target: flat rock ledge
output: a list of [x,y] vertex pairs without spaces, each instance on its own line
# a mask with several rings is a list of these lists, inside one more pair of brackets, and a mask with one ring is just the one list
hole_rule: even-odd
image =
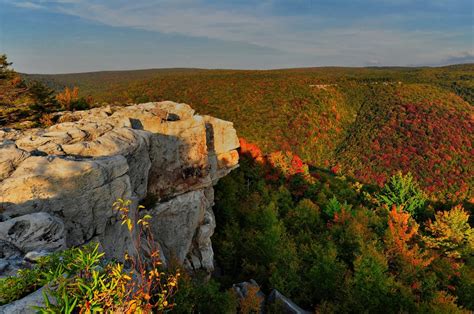
[[84,244],[92,240],[100,243],[108,257],[121,259],[129,247],[130,238],[117,213],[112,208],[117,198],[132,200],[133,207],[146,199],[151,204],[147,210],[153,216],[152,227],[154,237],[160,245],[164,262],[174,259],[192,269],[213,270],[213,255],[211,239],[216,224],[212,208],[214,201],[213,185],[238,165],[238,139],[232,123],[209,116],[197,115],[189,105],[167,101],[140,104],[123,107],[104,107],[83,111],[61,113],[57,124],[47,128],[26,130],[0,129],[0,260],[2,267],[0,275],[10,272],[28,252],[53,251]]

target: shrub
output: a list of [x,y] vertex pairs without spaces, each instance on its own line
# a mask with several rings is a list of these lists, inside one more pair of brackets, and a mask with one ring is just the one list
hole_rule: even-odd
[[471,261],[471,264],[466,263],[466,264],[462,266],[459,270],[459,283],[455,292],[458,298],[458,302],[464,306],[469,310],[474,311],[474,268]]
[[347,274],[348,270],[344,262],[338,258],[338,250],[332,241],[324,245],[316,244],[310,246],[311,261],[311,265],[308,272],[308,279],[306,292],[312,296],[312,303],[315,305],[323,301],[339,301],[343,300],[347,288],[345,284],[345,277]]
[[53,103],[54,103],[54,90],[51,89],[42,83],[38,81],[34,81],[28,84],[28,92],[34,101],[36,105],[49,105]]
[[399,293],[400,287],[393,275],[389,272],[388,262],[383,254],[376,249],[373,245],[370,244],[362,250],[362,254],[357,257],[354,263],[354,275],[352,281],[352,286],[353,292],[352,296],[356,312],[380,312],[381,308],[390,313],[404,312],[408,310],[412,307],[414,302]]
[[243,314],[250,314],[254,313],[257,314],[261,312],[261,305],[263,301],[263,297],[259,294],[260,290],[259,287],[257,287],[252,285],[247,287],[247,293],[243,298],[239,300],[239,312]]
[[85,313],[98,312],[118,312],[122,311],[128,313],[157,311],[161,312],[171,309],[174,305],[171,300],[177,290],[179,272],[175,274],[167,274],[161,270],[160,254],[152,237],[148,222],[151,216],[146,215],[134,222],[130,217],[130,201],[119,200],[114,205],[115,209],[119,211],[122,219],[122,224],[126,226],[131,235],[135,235],[133,243],[133,252],[124,256],[131,266],[127,271],[121,263],[104,261],[103,253],[98,252],[98,244],[74,251],[72,259],[65,267],[64,276],[58,276],[49,284],[53,287],[44,294],[45,308],[37,308],[42,313],[49,313],[53,312],[70,313],[78,310]]
[[318,206],[308,199],[303,199],[295,206],[289,210],[284,219],[287,230],[293,234],[302,233],[308,235],[314,233],[318,230],[322,228],[319,205]]
[[421,308],[421,312],[430,313],[443,313],[464,314],[468,314],[472,312],[465,310],[461,307],[456,304],[457,298],[449,294],[445,291],[438,291],[435,296],[431,302],[422,304]]
[[92,247],[90,244],[80,249],[77,248],[73,248],[46,256],[40,258],[32,268],[27,268],[19,270],[16,276],[12,276],[0,279],[0,305],[6,304],[21,298],[63,275],[63,274],[71,272],[70,265],[80,250],[84,252],[90,251]]
[[348,202],[344,202],[344,204],[341,204],[338,200],[336,196],[333,196],[324,208],[324,212],[328,217],[332,218],[339,213],[340,213],[344,210],[348,212],[352,211],[351,210],[351,206],[346,203]]
[[71,106],[74,102],[78,100],[79,98],[78,94],[79,90],[76,86],[72,90],[68,87],[66,87],[63,92],[57,94],[55,97],[59,104],[66,110],[72,110]]

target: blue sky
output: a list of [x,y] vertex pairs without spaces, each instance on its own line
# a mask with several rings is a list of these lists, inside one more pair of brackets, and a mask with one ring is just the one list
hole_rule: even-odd
[[16,70],[29,73],[58,73],[147,68],[182,67],[261,69],[274,68],[336,65],[343,66],[377,66],[436,65],[474,61],[473,0],[262,0],[258,1],[240,0],[107,0],[103,1],[85,0],[0,0],[0,53],[7,53]]

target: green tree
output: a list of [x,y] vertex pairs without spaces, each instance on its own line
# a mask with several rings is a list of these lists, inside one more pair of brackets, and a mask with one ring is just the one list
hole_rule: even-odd
[[356,259],[354,263],[354,274],[352,284],[352,301],[355,307],[359,309],[354,312],[365,312],[372,313],[380,312],[382,308],[386,313],[396,313],[409,311],[413,311],[414,305],[413,297],[408,290],[398,283],[394,277],[390,274],[387,260],[383,254],[377,250],[374,245],[369,244]]
[[414,179],[411,173],[404,175],[400,171],[397,174],[393,175],[385,185],[380,193],[376,195],[376,199],[380,204],[388,206],[389,210],[394,205],[398,207],[402,207],[404,211],[409,212],[412,216],[416,217],[425,204],[426,198],[424,194]]
[[34,81],[28,84],[28,92],[36,104],[41,105],[48,105],[54,103],[54,90],[51,89],[42,83],[38,81]]
[[13,64],[10,62],[8,62],[7,57],[5,54],[1,54],[3,55],[0,55],[0,80],[2,80],[11,79],[14,75],[15,72],[9,67]]
[[15,102],[19,97],[25,93],[26,89],[25,83],[21,78],[11,67],[12,63],[7,61],[7,56],[4,54],[0,56],[0,104],[4,103],[9,104]]

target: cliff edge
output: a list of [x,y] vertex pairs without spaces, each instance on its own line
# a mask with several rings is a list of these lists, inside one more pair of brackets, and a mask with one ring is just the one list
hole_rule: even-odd
[[123,107],[106,107],[83,111],[61,113],[58,124],[47,128],[22,131],[7,129],[0,130],[0,265],[0,275],[14,271],[26,255],[41,251],[55,251],[97,240],[110,258],[122,258],[130,243],[127,230],[121,223],[119,215],[112,207],[117,198],[131,200],[134,208],[145,199],[150,206],[139,214],[149,213],[153,217],[151,223],[155,239],[159,242],[164,262],[175,259],[189,268],[211,271],[213,267],[213,255],[211,239],[215,226],[213,210],[213,185],[238,165],[238,139],[232,123],[208,116],[197,115],[189,105],[167,101],[140,104]]

